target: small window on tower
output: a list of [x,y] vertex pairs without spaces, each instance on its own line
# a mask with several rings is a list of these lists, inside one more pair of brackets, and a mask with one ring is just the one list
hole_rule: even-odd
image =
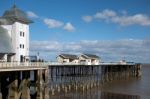
[[23,50],[24,48],[24,43],[23,45]]
[[20,45],[20,49],[22,47],[21,43]]
[[23,38],[24,36],[24,31],[23,33]]
[[22,36],[22,32],[20,30],[20,36]]

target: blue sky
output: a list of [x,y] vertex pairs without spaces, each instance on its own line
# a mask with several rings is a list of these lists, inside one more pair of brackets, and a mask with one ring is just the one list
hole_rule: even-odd
[[91,53],[99,55],[103,61],[118,61],[124,58],[129,61],[142,62],[149,62],[150,58],[150,46],[149,48],[150,40],[150,0],[1,0],[0,7],[0,15],[2,15],[5,10],[10,8],[15,3],[17,7],[25,11],[30,18],[35,22],[30,25],[30,53],[33,54],[40,52],[40,56],[46,60],[55,60],[56,55],[63,53],[73,53],[77,54],[86,53]]

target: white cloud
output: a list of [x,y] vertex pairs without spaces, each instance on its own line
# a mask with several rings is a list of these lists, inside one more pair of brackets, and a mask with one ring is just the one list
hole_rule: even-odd
[[93,16],[83,16],[82,19],[86,22],[91,22],[93,18],[91,17]]
[[29,11],[27,13],[28,18],[29,17],[34,18],[38,18],[39,16],[34,13],[35,12]]
[[148,39],[142,40],[128,39],[125,39],[121,40],[117,40],[113,41],[109,40],[103,40],[105,41],[99,40],[101,41],[95,40],[91,41],[89,40],[85,40],[77,42],[67,42],[49,41],[33,41],[30,43],[31,51],[32,52],[42,52],[46,53],[42,56],[52,57],[46,55],[53,54],[53,56],[55,56],[59,53],[73,53],[71,54],[80,53],[90,53],[99,55],[102,59],[104,61],[118,61],[122,59],[124,56],[127,61],[142,62],[149,62],[150,56],[150,40]]
[[64,23],[60,21],[54,19],[46,18],[43,20],[46,25],[50,28],[57,28],[63,26]]
[[135,14],[137,15],[129,16],[120,16],[112,17],[111,20],[112,22],[117,23],[121,25],[134,25],[135,24],[143,26],[150,26],[150,18],[148,16],[141,14]]
[[75,27],[69,22],[65,24],[62,22],[54,19],[46,18],[42,21],[50,28],[62,28],[67,31],[69,32],[73,32],[75,29]]
[[116,12],[115,12],[112,10],[106,9],[101,12],[97,12],[94,16],[95,18],[100,19],[107,19],[111,17],[115,17],[116,16]]
[[37,15],[33,12],[32,11],[28,11],[27,13],[26,11],[27,16],[31,18],[38,18],[43,20],[44,24],[45,24],[49,27],[47,28],[61,28],[67,31],[71,32],[75,30],[75,28],[70,22],[66,23],[63,22],[55,19],[49,18],[44,18],[44,19],[41,17]]
[[60,46],[59,42],[55,41],[33,41],[30,43],[31,49],[31,51],[42,51],[46,52],[53,51],[57,51],[61,48],[61,44]]
[[69,22],[67,23],[66,23],[63,29],[67,31],[71,32],[75,30],[74,26]]
[[[127,15],[127,11],[121,12],[123,13],[118,13],[114,11],[109,9],[106,9],[100,12],[98,12],[90,19],[101,20],[102,20],[108,23],[109,22],[118,24],[122,26],[134,25],[149,26],[150,26],[150,17],[147,16],[147,15],[139,13],[137,14],[131,15]],[[92,20],[89,19],[91,22]],[[88,20],[88,18],[86,19]]]

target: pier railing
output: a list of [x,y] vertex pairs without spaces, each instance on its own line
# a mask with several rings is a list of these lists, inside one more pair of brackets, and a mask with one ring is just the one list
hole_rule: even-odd
[[67,66],[72,65],[84,65],[82,66],[86,65],[85,66],[91,65],[95,66],[93,65],[134,65],[136,63],[128,63],[114,62],[102,62],[98,64],[93,64],[95,63],[90,64],[84,63],[78,63],[70,62],[66,63],[52,62],[48,62],[48,64],[49,66],[54,65],[69,65]]
[[82,65],[78,63],[66,63],[52,62],[0,62],[0,68],[4,68],[17,67],[42,67],[51,66],[55,66],[68,65],[68,66],[71,65]]
[[0,64],[0,68],[7,68],[20,67],[44,67],[48,66],[49,63],[43,62],[22,62],[24,63],[18,62],[1,62]]
[[[55,66],[59,66],[63,65],[67,66],[72,65],[83,65],[87,66],[86,62],[85,64],[81,63],[83,64],[79,63],[71,63],[73,62],[66,63],[52,62],[0,62],[0,68],[4,68],[19,67],[40,67]],[[134,65],[134,63],[119,63],[115,62],[117,63],[100,63],[97,65]],[[93,65],[95,64],[90,64]]]

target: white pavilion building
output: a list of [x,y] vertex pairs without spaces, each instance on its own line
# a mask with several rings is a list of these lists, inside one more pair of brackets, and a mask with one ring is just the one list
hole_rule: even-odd
[[19,9],[14,5],[11,9],[5,11],[1,18],[0,19],[0,61],[9,61],[24,62],[30,60],[28,59],[29,53],[29,24],[33,22],[27,17],[26,13]]

